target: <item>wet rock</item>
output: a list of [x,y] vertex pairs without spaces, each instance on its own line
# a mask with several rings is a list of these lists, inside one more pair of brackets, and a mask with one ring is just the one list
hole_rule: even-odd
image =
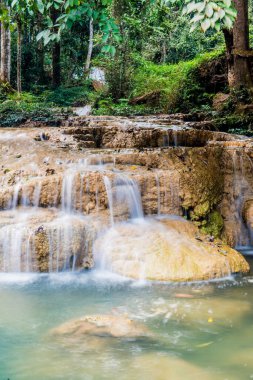
[[55,174],[55,169],[51,168],[47,168],[49,169],[46,169],[46,176],[53,175]]
[[81,141],[83,142],[79,142],[77,145],[78,148],[81,149],[87,149],[96,148],[96,145],[94,141]]
[[125,316],[105,315],[91,315],[89,316],[85,316],[81,318],[67,322],[51,331],[51,335],[57,336],[72,337],[70,338],[76,337],[81,340],[85,338],[90,336],[97,337],[106,337],[126,339],[138,339],[150,336],[151,335],[149,331],[146,327],[139,323],[132,320]]
[[213,373],[199,367],[191,363],[179,358],[166,355],[160,355],[156,353],[147,354],[141,355],[134,360],[133,364],[135,371],[136,379],[148,379],[161,380],[165,379],[182,380],[182,379],[193,380],[200,379],[204,380],[223,379],[218,375]]
[[0,271],[9,272],[21,271],[42,272],[53,272],[65,270],[80,270],[84,268],[89,269],[93,266],[92,247],[92,243],[99,229],[99,221],[63,215],[54,210],[39,210],[35,213],[27,209],[21,209],[14,211],[5,211],[0,214]]
[[37,141],[48,141],[50,139],[50,135],[49,134],[45,132],[41,132],[40,134],[34,137],[34,140]]
[[[73,117],[67,120],[64,127],[59,129],[42,126],[43,133],[50,135],[50,144],[43,144],[33,140],[38,134],[38,129],[7,130],[0,137],[0,149],[4,153],[2,159],[3,163],[0,179],[0,209],[10,208],[14,201],[16,205],[27,204],[42,207],[56,207],[61,208],[63,185],[72,174],[72,167],[74,172],[72,183],[72,201],[74,209],[86,214],[100,213],[108,210],[109,204],[100,163],[106,164],[110,181],[117,172],[124,173],[138,184],[141,194],[144,214],[168,214],[185,215],[196,223],[199,228],[210,235],[223,237],[230,245],[236,245],[240,240],[244,245],[249,243],[249,235],[243,226],[252,226],[244,216],[244,206],[252,197],[253,180],[252,163],[252,139],[206,130],[197,130],[197,125],[193,127],[189,123],[198,123],[200,118],[196,116],[190,121],[189,115],[177,114],[173,115],[145,116],[128,118],[108,117]],[[114,211],[117,221],[127,218],[127,208],[123,205]],[[86,160],[93,166],[92,170],[86,170],[84,165],[78,163]],[[43,162],[45,157],[49,158],[50,162]],[[21,156],[17,161],[17,151]],[[122,148],[130,149],[123,152]],[[91,157],[91,148],[94,153]]]
[[[187,281],[206,280],[223,277],[231,274],[241,272],[245,273],[249,271],[249,265],[240,253],[224,245],[221,246],[220,242],[216,244],[208,242],[208,238],[203,235],[200,240],[196,240],[196,231],[192,235],[193,229],[191,223],[183,220],[173,220],[171,224],[167,221],[166,226],[153,222],[149,224],[146,222],[134,224],[122,224],[111,229],[97,241],[96,246],[97,257],[101,258],[108,268],[121,275],[136,279],[145,279],[159,281]],[[225,250],[226,255],[222,254]]]

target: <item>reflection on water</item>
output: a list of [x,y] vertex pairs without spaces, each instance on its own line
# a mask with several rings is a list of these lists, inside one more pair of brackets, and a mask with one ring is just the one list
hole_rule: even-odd
[[[91,272],[86,274],[56,274],[50,275],[0,274],[0,303],[1,307],[0,320],[0,379],[4,380],[91,379],[169,379],[173,380],[190,379],[249,379],[253,374],[253,330],[252,321],[253,299],[253,281],[252,277],[205,283],[179,284],[167,284],[135,283],[107,273]],[[105,315],[123,316],[134,320],[150,331],[151,339],[126,338],[122,339],[99,335],[83,335],[70,339],[57,339],[50,334],[50,330],[72,319],[98,314]]]

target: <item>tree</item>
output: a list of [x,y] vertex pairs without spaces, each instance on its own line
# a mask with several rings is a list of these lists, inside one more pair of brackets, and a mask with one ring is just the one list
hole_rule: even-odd
[[24,0],[6,0],[2,5],[0,15],[0,19],[2,23],[1,40],[1,80],[5,82],[10,82],[11,66],[11,35],[10,28],[11,26],[13,31],[15,27],[17,31],[17,61],[16,59],[17,67],[17,89],[19,93],[21,93],[22,87],[21,69],[22,59],[22,30],[23,26],[29,19],[29,15],[31,16],[36,8],[34,3]]
[[[61,47],[60,40],[56,39],[53,41],[52,52],[52,84],[53,88],[56,88],[60,86],[61,82]],[[57,20],[59,16],[57,9],[53,8],[52,8],[51,12],[51,16],[53,24],[55,25]],[[54,32],[56,32],[56,27],[54,27]]]
[[184,12],[191,15],[192,30],[200,26],[204,32],[211,28],[223,31],[225,39],[227,53],[228,69],[228,77],[230,88],[236,88],[245,87],[251,90],[253,86],[251,63],[251,60],[253,56],[249,46],[249,7],[248,0],[192,0],[185,0],[186,6],[185,4]]
[[85,67],[85,71],[87,72],[90,68],[91,61],[93,49],[94,43],[93,38],[94,40],[94,24],[92,16],[90,19],[89,26],[89,43],[88,50]]
[[11,59],[11,37],[9,19],[9,13],[10,11],[6,4],[2,1],[1,3],[0,1],[0,10],[1,32],[1,59],[0,76],[0,81],[5,82],[9,83],[10,81]]

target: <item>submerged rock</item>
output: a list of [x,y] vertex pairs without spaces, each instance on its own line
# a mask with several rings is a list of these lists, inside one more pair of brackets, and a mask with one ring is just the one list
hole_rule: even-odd
[[169,379],[174,380],[180,380],[184,379],[191,380],[195,380],[199,379],[204,380],[222,379],[217,374],[211,373],[206,370],[196,366],[191,363],[179,358],[166,355],[159,355],[155,353],[150,353],[139,356],[135,359],[133,363],[136,373],[135,379],[144,380],[146,379],[159,380]]
[[203,298],[205,297],[198,298],[178,299],[175,294],[175,299],[171,299],[166,301],[161,305],[158,306],[154,304],[151,311],[156,315],[164,316],[164,321],[173,320],[196,326],[209,325],[215,329],[220,326],[233,327],[235,324],[242,323],[242,319],[250,314],[250,303],[245,300],[241,300],[233,299],[233,300],[215,297]]
[[70,337],[76,337],[79,339],[83,339],[90,336],[97,337],[109,337],[113,338],[136,339],[151,336],[149,330],[144,326],[132,320],[125,316],[105,315],[91,315],[89,316],[85,316],[81,318],[69,321],[56,328],[51,331],[51,334],[55,336]]
[[190,281],[207,280],[227,276],[233,273],[241,272],[245,273],[249,271],[249,265],[240,253],[221,243],[220,241],[212,242],[204,235],[200,235],[198,231],[191,223],[184,220],[185,219],[169,220],[164,219],[163,223],[153,222],[145,222],[127,223],[121,224],[112,228],[96,242],[96,260],[102,260],[106,267],[121,275],[136,279],[145,279],[159,281]]

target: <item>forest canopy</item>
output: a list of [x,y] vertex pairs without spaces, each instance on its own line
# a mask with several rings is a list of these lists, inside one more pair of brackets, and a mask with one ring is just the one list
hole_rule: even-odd
[[[0,77],[2,85],[0,96],[3,101],[11,98],[16,99],[16,91],[21,100],[26,97],[32,104],[36,95],[36,101],[54,105],[64,106],[83,105],[93,102],[103,112],[107,112],[112,104],[120,102],[123,109],[134,98],[144,96],[150,92],[154,101],[147,101],[152,110],[180,110],[179,103],[183,111],[188,111],[192,107],[209,105],[213,96],[217,91],[228,92],[245,89],[251,97],[252,79],[252,55],[251,44],[253,34],[250,22],[252,15],[252,2],[247,0],[95,0],[55,0],[51,1],[37,0],[0,0],[1,39],[1,64]],[[102,91],[94,91],[89,74],[92,67],[98,67],[106,72],[107,87]],[[208,65],[213,78],[204,75],[204,65]]]

